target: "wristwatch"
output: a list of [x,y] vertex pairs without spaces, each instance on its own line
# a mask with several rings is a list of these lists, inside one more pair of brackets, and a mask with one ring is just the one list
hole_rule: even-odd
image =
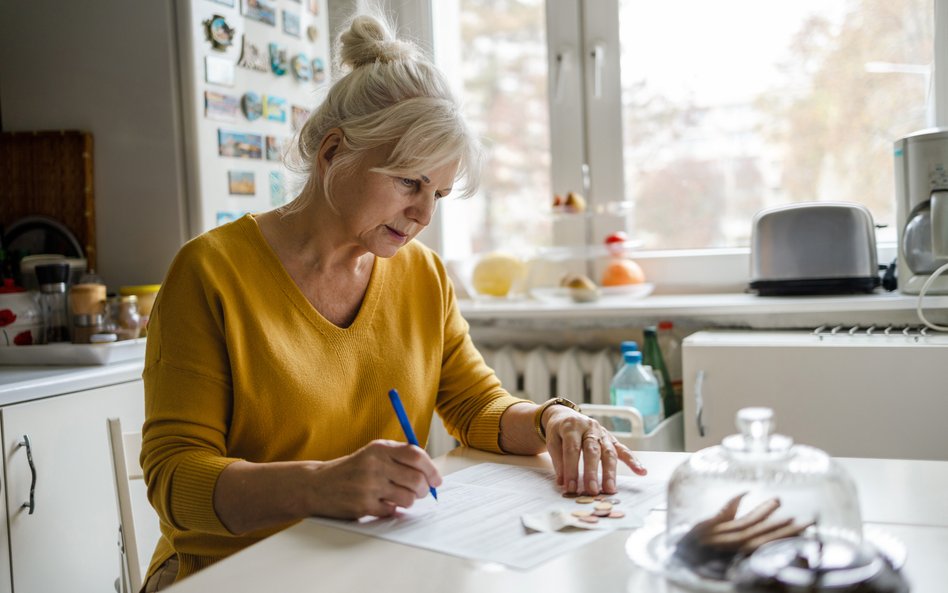
[[534,424],[537,434],[542,442],[546,443],[546,434],[544,426],[542,424],[542,415],[550,406],[557,405],[562,405],[576,411],[580,410],[579,406],[573,402],[565,398],[557,397],[542,403],[536,411],[534,417]]

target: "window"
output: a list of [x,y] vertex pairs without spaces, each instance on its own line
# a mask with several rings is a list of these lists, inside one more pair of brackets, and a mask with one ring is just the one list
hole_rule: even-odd
[[[465,202],[454,200],[442,205],[446,258],[495,249],[598,242],[611,230],[624,229],[647,250],[683,250],[747,247],[753,214],[763,207],[808,200],[859,201],[868,207],[878,224],[888,225],[879,240],[896,239],[892,144],[898,137],[935,123],[931,99],[935,0],[660,0],[438,0],[432,3],[436,59],[455,78],[470,121],[489,141],[493,149],[481,197]],[[554,193],[587,192],[590,209],[578,222],[560,220],[550,212]]]

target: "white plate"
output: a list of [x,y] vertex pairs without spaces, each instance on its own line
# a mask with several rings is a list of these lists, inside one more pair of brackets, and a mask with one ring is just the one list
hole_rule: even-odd
[[[641,283],[628,285],[599,288],[599,297],[596,302],[607,302],[615,304],[645,298],[654,291],[654,285],[650,283]],[[538,300],[555,304],[564,304],[575,303],[571,296],[571,289],[564,287],[537,287],[530,290],[530,294]]]
[[58,343],[42,345],[0,347],[0,365],[101,365],[144,357],[146,338],[99,344],[82,344]]

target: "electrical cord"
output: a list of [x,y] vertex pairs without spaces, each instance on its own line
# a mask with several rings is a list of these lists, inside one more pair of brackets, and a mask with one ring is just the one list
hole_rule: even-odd
[[937,277],[948,270],[948,263],[941,266],[932,273],[922,286],[919,292],[916,309],[917,316],[923,324],[932,329],[938,331],[948,331],[948,326],[935,324],[931,322],[924,316],[922,304],[925,294]]

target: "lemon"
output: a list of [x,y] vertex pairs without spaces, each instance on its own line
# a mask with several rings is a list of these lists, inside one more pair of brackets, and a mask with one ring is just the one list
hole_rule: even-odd
[[525,276],[526,266],[521,260],[511,255],[500,253],[491,253],[482,257],[475,266],[472,275],[472,286],[480,294],[502,297],[507,295]]

